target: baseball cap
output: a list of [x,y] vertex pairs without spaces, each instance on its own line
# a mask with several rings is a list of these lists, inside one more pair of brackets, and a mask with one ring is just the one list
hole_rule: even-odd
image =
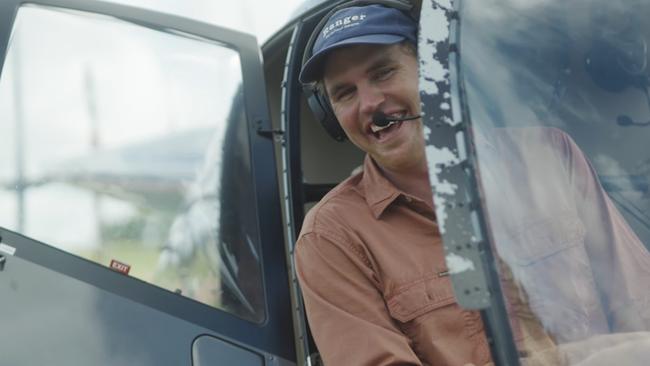
[[395,8],[386,7],[381,5],[374,4],[372,5],[343,8],[332,15],[321,29],[312,47],[312,54],[303,66],[299,78],[302,83],[308,83],[318,80],[321,76],[324,61],[328,53],[335,49],[345,46],[363,44],[372,44],[385,45],[398,43],[407,40],[415,44],[417,40],[417,25],[414,19],[404,12]]

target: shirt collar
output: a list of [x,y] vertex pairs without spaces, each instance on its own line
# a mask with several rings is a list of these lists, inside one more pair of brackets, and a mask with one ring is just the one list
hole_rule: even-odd
[[398,198],[405,193],[400,190],[384,176],[381,170],[370,156],[366,155],[364,162],[364,169],[361,184],[363,188],[366,201],[375,218],[378,219],[387,208]]

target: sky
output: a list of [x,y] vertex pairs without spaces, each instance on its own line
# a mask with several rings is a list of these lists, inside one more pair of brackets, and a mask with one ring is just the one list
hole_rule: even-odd
[[240,0],[236,1],[214,0],[110,0],[113,2],[137,6],[186,17],[253,34],[257,37],[260,44],[262,43],[290,19],[294,11],[305,0]]

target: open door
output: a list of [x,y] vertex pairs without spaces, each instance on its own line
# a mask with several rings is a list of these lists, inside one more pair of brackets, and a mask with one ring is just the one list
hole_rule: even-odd
[[10,0],[0,3],[0,208],[0,359],[2,364],[103,365],[295,365],[294,341],[273,146],[265,132],[270,126],[259,48],[253,36],[175,16],[100,1],[78,0]]

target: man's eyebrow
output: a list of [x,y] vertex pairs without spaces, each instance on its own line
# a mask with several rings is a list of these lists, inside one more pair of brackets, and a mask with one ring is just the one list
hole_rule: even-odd
[[394,58],[390,55],[382,55],[376,60],[367,68],[366,73],[370,73],[376,70],[387,66],[391,64],[395,63]]

